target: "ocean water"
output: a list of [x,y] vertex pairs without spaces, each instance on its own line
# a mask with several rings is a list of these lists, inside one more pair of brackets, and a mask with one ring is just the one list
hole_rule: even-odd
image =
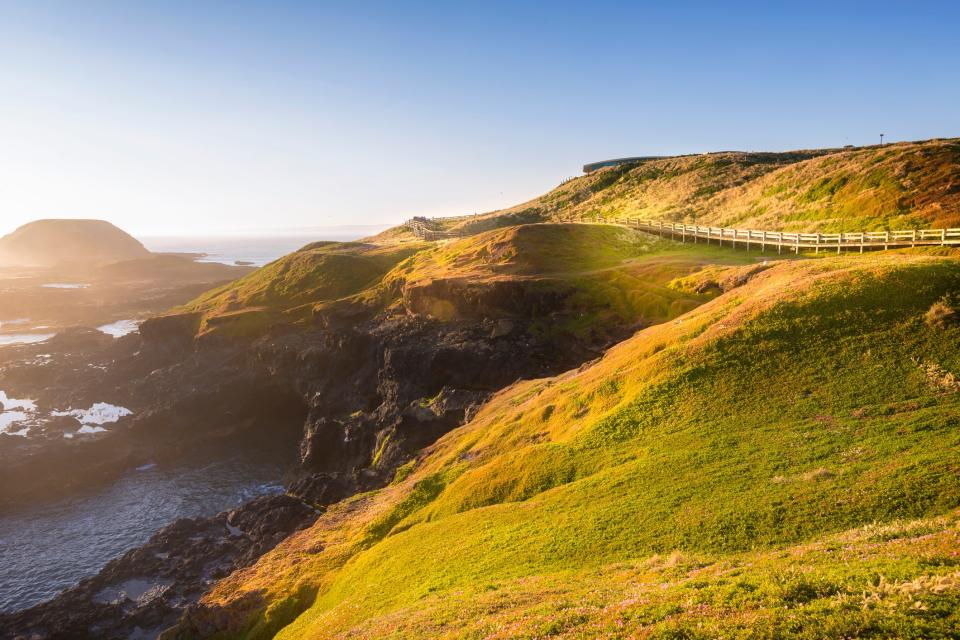
[[85,577],[92,576],[110,560],[147,541],[154,532],[181,517],[210,516],[261,495],[283,492],[283,474],[292,462],[288,457],[260,452],[258,456],[242,455],[212,463],[185,460],[172,468],[148,465],[128,473],[110,486],[54,502],[7,511],[0,516],[0,612],[11,612],[43,602]]
[[[16,611],[42,602],[101,569],[108,561],[147,541],[159,529],[181,517],[210,516],[261,495],[282,492],[285,471],[293,465],[292,453],[261,451],[216,462],[185,460],[171,467],[150,466],[132,471],[110,485],[55,501],[0,512],[0,612]],[[150,251],[203,254],[201,261],[234,264],[239,260],[261,266],[310,243],[323,240],[349,241],[372,235],[387,227],[330,228],[284,236],[148,237],[139,238]],[[12,400],[1,427],[19,429],[31,415]],[[136,322],[124,320],[99,327],[102,332],[117,336],[136,330]],[[0,344],[45,340],[53,334],[0,334]],[[11,327],[28,324],[28,319],[14,318],[1,323]],[[75,288],[77,284],[55,282],[46,287]],[[80,428],[94,430],[98,427],[93,423]]]
[[151,251],[161,253],[184,253],[205,254],[197,261],[230,264],[240,262],[249,262],[256,266],[261,266],[313,242],[320,241],[354,241],[380,232],[389,227],[386,225],[369,226],[332,227],[283,235],[203,236],[145,236],[137,238]]
[[0,334],[0,346],[16,344],[31,344],[43,342],[53,337],[54,333],[12,333],[8,334]]
[[139,324],[136,320],[125,319],[102,325],[97,327],[98,330],[116,338],[122,337],[131,333],[136,333],[139,329]]

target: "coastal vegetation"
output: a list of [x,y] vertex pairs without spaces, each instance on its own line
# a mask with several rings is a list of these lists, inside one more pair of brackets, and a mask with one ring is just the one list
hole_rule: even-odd
[[[956,508],[960,505],[958,418],[956,324],[941,321],[943,301],[960,292],[960,263],[956,256],[904,251],[867,255],[779,261],[736,279],[737,285],[672,320],[642,330],[591,365],[553,378],[518,382],[487,403],[475,418],[429,447],[388,486],[332,506],[313,527],[290,538],[250,568],[225,579],[203,600],[209,611],[229,611],[226,635],[251,638],[280,637],[707,637],[753,633],[773,637],[819,637],[838,634],[923,637],[953,628],[958,600]],[[666,287],[682,291],[715,280],[710,272],[670,279]]]
[[[85,633],[94,628],[119,639],[147,627],[165,640],[197,638],[693,638],[952,637],[960,604],[960,251],[950,245],[840,254],[684,243],[613,223],[624,216],[779,230],[842,231],[960,225],[960,148],[954,139],[876,147],[772,153],[727,153],[657,159],[597,170],[513,209],[460,218],[420,219],[358,242],[316,242],[144,322],[113,376],[138,392],[129,405],[144,417],[128,435],[141,455],[167,454],[191,446],[273,441],[299,451],[298,471],[285,493],[209,518],[171,526],[88,582],[37,608],[0,621],[0,631]],[[99,602],[97,593],[134,579],[165,588],[150,602]]]
[[[829,232],[852,232],[960,226],[960,139],[940,139],[869,147],[782,152],[724,152],[653,159],[606,168],[566,181],[546,194],[517,206],[483,215],[432,221],[438,230],[472,234],[475,229],[537,221],[584,216],[593,219],[628,217],[776,231]],[[400,228],[385,233],[385,237],[403,236]]]

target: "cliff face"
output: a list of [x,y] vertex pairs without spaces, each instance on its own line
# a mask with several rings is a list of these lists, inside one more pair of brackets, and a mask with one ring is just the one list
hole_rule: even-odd
[[28,223],[0,239],[0,266],[50,267],[61,265],[97,265],[149,257],[150,253],[139,241],[110,223],[99,220],[48,219]]
[[[510,211],[436,225],[465,235],[456,240],[425,244],[400,227],[368,243],[316,243],[144,324],[100,374],[84,366],[50,381],[47,387],[80,399],[89,388],[112,388],[136,416],[100,441],[54,445],[0,465],[0,491],[42,491],[42,479],[56,487],[60,469],[92,477],[179,449],[273,438],[299,449],[301,470],[283,498],[200,521],[177,523],[94,578],[43,606],[0,619],[0,633],[125,638],[139,628],[154,634],[181,619],[164,637],[287,637],[485,635],[506,627],[528,636],[642,634],[651,630],[686,637],[734,635],[727,613],[742,611],[771,638],[789,634],[778,613],[810,601],[801,621],[828,634],[844,620],[827,617],[850,603],[837,596],[876,588],[874,566],[895,574],[947,608],[960,602],[960,590],[944,582],[955,562],[933,550],[884,564],[823,563],[816,568],[784,566],[779,548],[838,544],[826,534],[903,517],[927,518],[921,525],[890,525],[895,535],[950,534],[935,516],[960,505],[957,477],[957,323],[925,320],[937,304],[953,313],[960,290],[958,259],[950,250],[804,259],[682,244],[609,225],[542,223],[572,214],[634,215],[792,228],[949,222],[955,214],[956,140],[881,149],[671,158],[597,171]],[[96,594],[136,577],[171,586],[149,602],[91,603]],[[658,587],[639,610],[633,589],[646,581]],[[589,587],[589,606],[566,612],[562,593],[575,600]],[[873,554],[868,533],[844,533]],[[6,375],[34,375],[27,358]],[[556,611],[541,611],[536,604],[554,596]],[[730,566],[750,569],[732,584]],[[228,540],[236,527],[248,540]],[[944,623],[934,612],[923,623]]]
[[[47,382],[51,393],[68,394],[79,404],[105,387],[117,392],[110,399],[134,411],[133,417],[96,442],[65,442],[51,433],[49,446],[3,455],[0,496],[11,502],[44,495],[68,482],[96,481],[146,460],[168,457],[181,450],[274,440],[300,450],[301,474],[287,489],[292,498],[320,510],[346,496],[383,486],[415,452],[471,418],[492,395],[517,380],[555,374],[598,357],[605,348],[643,326],[664,322],[714,296],[668,286],[671,280],[698,272],[710,263],[700,248],[680,248],[641,233],[601,225],[546,225],[496,230],[453,243],[390,247],[361,244],[327,244],[308,247],[166,315],[144,322],[139,333],[91,374],[86,364]],[[80,604],[111,584],[141,573],[165,579],[181,574],[203,581],[210,575],[191,573],[198,551],[188,546],[171,552],[161,567],[141,564],[132,556],[92,582],[46,605],[0,621],[0,630],[45,633],[56,627],[82,637],[91,621]],[[142,609],[123,604],[90,607],[117,638],[138,626],[169,624],[203,591],[187,579]],[[204,555],[205,561],[229,569],[251,562],[271,545],[259,545],[257,554],[242,553],[226,564]],[[273,529],[269,515],[263,515],[264,540],[278,541],[290,528]],[[32,377],[28,359],[23,366],[7,365],[9,380]],[[735,266],[753,260],[747,255],[718,253],[715,260]],[[179,525],[184,530],[205,529],[206,524]],[[317,517],[311,509],[296,527]]]
[[544,637],[727,637],[758,632],[764,637],[856,637],[868,628],[893,637],[951,637],[960,598],[956,569],[960,444],[959,324],[947,318],[960,293],[960,262],[955,254],[935,255],[918,251],[769,262],[765,269],[739,267],[689,276],[676,285],[696,289],[729,281],[725,293],[671,321],[641,330],[591,363],[554,377],[521,381],[493,396],[478,412],[398,469],[391,484],[332,506],[310,527],[293,535],[253,566],[222,581],[165,638],[194,638],[473,637]]

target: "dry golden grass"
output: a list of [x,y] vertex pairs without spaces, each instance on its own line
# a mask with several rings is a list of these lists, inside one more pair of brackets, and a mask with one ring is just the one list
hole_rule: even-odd
[[[499,226],[577,216],[598,217],[635,217],[777,231],[829,232],[960,226],[960,140],[944,139],[873,147],[770,153],[731,152],[667,158],[608,168],[567,181],[545,195],[516,206],[474,218],[453,218],[436,221],[438,227],[466,234]],[[393,240],[409,237],[408,230],[399,226],[380,237]]]
[[392,486],[336,506],[313,527],[292,537],[253,566],[222,581],[204,600],[233,622],[236,637],[326,638],[333,637],[737,637],[756,627],[763,637],[855,636],[858,627],[886,637],[936,637],[957,623],[956,518],[934,519],[960,505],[956,391],[933,386],[911,356],[953,373],[960,364],[955,348],[956,328],[934,329],[923,320],[929,305],[960,286],[960,268],[955,258],[903,252],[776,263],[713,300],[667,323],[645,329],[589,365],[556,377],[519,383],[493,397],[472,421],[428,447]]

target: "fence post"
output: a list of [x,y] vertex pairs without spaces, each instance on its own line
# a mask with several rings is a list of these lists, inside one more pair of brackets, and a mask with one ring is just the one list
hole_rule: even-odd
[[912,229],[911,239],[912,243],[911,244],[911,248],[915,248],[916,236],[916,229],[914,229],[913,231]]
[[838,243],[837,248],[837,253],[840,254],[844,236],[843,232],[842,231],[839,235]]
[[946,244],[946,229],[942,227],[941,232],[941,246],[942,246]]
[[884,250],[888,250],[889,241],[890,235],[890,231],[886,229],[885,233],[884,244]]

